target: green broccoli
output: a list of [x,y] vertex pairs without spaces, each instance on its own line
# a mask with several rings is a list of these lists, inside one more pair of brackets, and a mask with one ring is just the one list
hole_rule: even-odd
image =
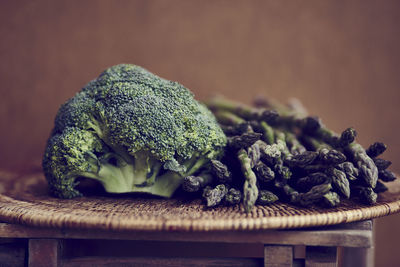
[[100,182],[106,191],[112,193],[142,192],[169,198],[181,184],[185,177],[205,168],[210,161],[220,156],[226,143],[226,138],[211,112],[203,105],[196,101],[190,91],[178,83],[163,79],[138,66],[126,64],[121,64],[108,69],[60,107],[55,119],[54,128],[48,141],[43,160],[43,169],[52,194],[61,198],[70,198],[82,195],[76,188],[79,177],[94,179]]

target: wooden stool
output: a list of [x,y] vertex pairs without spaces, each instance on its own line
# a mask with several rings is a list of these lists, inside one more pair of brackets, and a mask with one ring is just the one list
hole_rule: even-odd
[[[26,266],[33,267],[60,266],[221,266],[337,266],[340,262],[340,266],[373,266],[373,235],[372,220],[324,227],[287,230],[228,231],[210,231],[194,232],[172,231],[96,231],[47,228],[37,228],[5,223],[0,223],[0,266]],[[111,246],[118,244],[116,240],[121,240],[124,246],[129,246],[129,242],[133,242],[137,246],[144,242],[161,241],[166,247],[171,247],[178,242],[187,242],[188,246],[194,244],[206,246],[213,243],[236,244],[257,244],[263,248],[264,257],[246,257],[240,258],[233,255],[229,257],[190,257],[186,254],[181,256],[152,255],[145,257],[141,255],[130,256],[112,255],[103,256],[79,255],[71,256],[68,251],[79,251],[90,240],[103,240],[114,241],[110,244],[105,241],[97,242],[97,246],[103,246],[102,251],[112,250]],[[219,251],[214,251],[214,256]],[[184,247],[186,243],[181,243]]]

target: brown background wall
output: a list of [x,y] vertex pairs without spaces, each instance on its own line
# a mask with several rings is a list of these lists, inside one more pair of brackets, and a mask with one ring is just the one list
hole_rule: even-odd
[[[204,99],[217,92],[248,103],[254,95],[264,94],[283,101],[293,96],[299,98],[313,114],[319,114],[328,126],[338,131],[353,125],[359,132],[359,141],[365,146],[379,139],[390,147],[384,156],[394,162],[392,169],[400,173],[400,140],[398,136],[400,68],[400,1],[150,1],[0,1],[0,168],[21,168],[26,162],[39,161],[58,106],[107,67],[122,62],[141,65],[166,78],[179,81],[191,89],[199,99]],[[400,216],[394,216],[377,220],[377,266],[394,266],[400,259],[396,243],[400,236]]]

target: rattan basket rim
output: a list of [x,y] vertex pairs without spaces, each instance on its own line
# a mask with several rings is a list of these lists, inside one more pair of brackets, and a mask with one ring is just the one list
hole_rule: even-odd
[[4,179],[0,172],[0,186],[3,190],[0,195],[0,220],[5,222],[40,227],[45,227],[123,231],[228,231],[236,230],[249,231],[272,229],[288,229],[332,225],[376,218],[400,212],[400,183],[389,184],[389,191],[386,196],[375,205],[367,206],[351,203],[333,209],[299,208],[286,204],[280,203],[265,207],[256,206],[250,214],[245,214],[242,206],[230,207],[219,207],[205,210],[203,204],[198,201],[185,202],[178,199],[165,199],[134,198],[88,197],[71,200],[60,200],[47,195],[42,175],[38,173],[18,177],[19,183],[10,186],[10,179]]

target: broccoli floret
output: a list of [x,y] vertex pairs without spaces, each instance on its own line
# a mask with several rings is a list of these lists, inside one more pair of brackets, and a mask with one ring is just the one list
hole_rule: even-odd
[[61,106],[57,113],[54,125],[53,133],[60,133],[67,127],[77,127],[83,129],[94,129],[93,123],[97,123],[93,116],[95,114],[96,104],[95,100],[90,97],[84,92],[80,92]]
[[121,64],[108,69],[60,107],[55,120],[55,126],[49,139],[43,161],[43,169],[53,195],[63,198],[69,198],[82,195],[76,188],[78,178],[83,177],[98,180],[109,193],[142,192],[169,198],[181,184],[184,177],[193,174],[207,165],[210,160],[220,156],[226,143],[226,138],[211,112],[203,105],[196,101],[190,91],[178,83],[163,79],[138,66],[125,64]]

